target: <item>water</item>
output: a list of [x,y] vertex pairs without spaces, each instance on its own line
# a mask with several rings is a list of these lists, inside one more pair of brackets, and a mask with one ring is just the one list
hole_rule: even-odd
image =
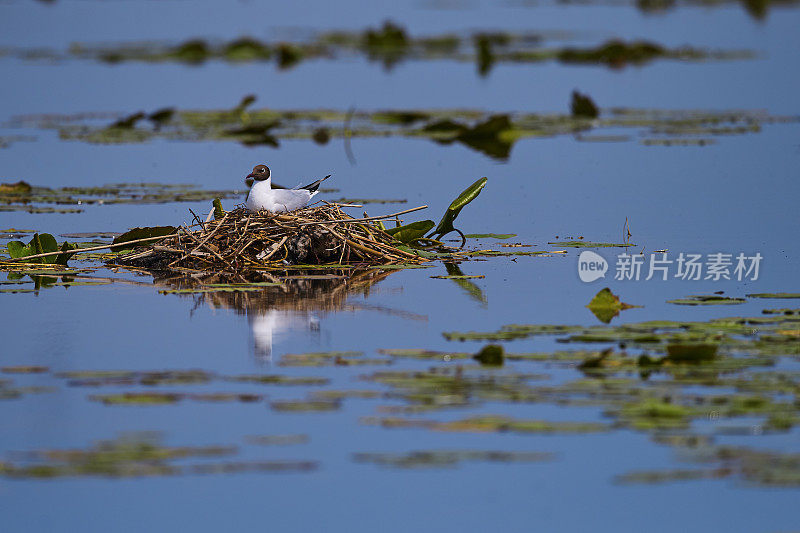
[[[459,215],[457,227],[469,233],[517,233],[509,240],[535,246],[508,250],[554,250],[548,242],[580,237],[597,242],[620,242],[626,216],[638,251],[763,254],[758,281],[614,281],[615,248],[596,250],[612,264],[604,282],[582,284],[577,277],[577,249],[551,257],[499,257],[461,263],[463,273],[479,275],[472,296],[452,281],[429,278],[446,273],[444,266],[395,272],[362,291],[325,303],[302,295],[279,307],[264,301],[245,306],[229,300],[159,294],[150,277],[102,270],[97,273],[140,283],[46,288],[35,294],[2,294],[3,366],[42,365],[50,372],[30,375],[2,374],[16,386],[46,386],[53,390],[1,401],[0,461],[18,462],[19,452],[46,449],[89,449],[95,442],[137,432],[160,432],[162,446],[236,446],[234,456],[185,458],[168,462],[188,469],[179,475],[115,479],[87,476],[40,479],[0,477],[0,499],[9,531],[40,531],[255,528],[402,531],[410,529],[525,530],[788,530],[797,524],[797,486],[761,486],[735,474],[727,478],[657,484],[618,484],[615,477],[633,471],[699,467],[680,458],[685,449],[654,443],[647,432],[628,428],[585,434],[466,433],[368,425],[363,417],[397,416],[446,422],[484,414],[563,422],[613,422],[602,404],[572,405],[479,400],[467,406],[414,414],[387,414],[378,408],[408,406],[401,397],[345,398],[334,412],[285,413],[271,408],[271,402],[308,399],[316,391],[353,389],[398,392],[364,377],[383,371],[453,369],[469,360],[415,360],[381,355],[378,349],[411,348],[475,353],[486,341],[450,342],[443,331],[495,331],[508,323],[598,325],[586,304],[606,284],[624,301],[644,307],[623,311],[611,324],[657,320],[701,321],[726,316],[760,316],[762,308],[797,307],[797,300],[749,300],[743,305],[684,307],[665,300],[718,291],[738,297],[757,292],[797,292],[798,122],[764,124],[757,133],[715,136],[712,146],[644,146],[644,131],[621,127],[628,142],[581,142],[572,135],[518,140],[506,162],[492,159],[459,143],[445,146],[420,137],[354,138],[352,166],[340,139],[321,146],[305,140],[281,140],[280,148],[248,148],[234,142],[154,140],[143,144],[99,145],[60,140],[55,132],[9,122],[19,114],[151,111],[171,104],[181,109],[229,109],[247,92],[259,96],[255,106],[282,109],[476,109],[498,112],[567,113],[571,89],[586,91],[603,107],[765,111],[774,116],[797,117],[797,4],[771,8],[763,21],[750,17],[742,6],[678,7],[662,15],[647,15],[628,5],[519,5],[497,2],[469,3],[441,11],[425,4],[270,6],[253,3],[202,3],[189,16],[182,2],[139,3],[57,2],[51,5],[16,2],[0,4],[1,47],[65,49],[69,44],[149,40],[230,39],[245,34],[290,40],[328,29],[362,30],[391,18],[418,35],[482,29],[570,31],[569,43],[599,43],[612,36],[650,39],[665,45],[754,50],[756,59],[692,63],[665,60],[620,70],[555,63],[499,63],[482,79],[471,61],[404,61],[388,72],[367,59],[310,60],[284,72],[270,64],[209,62],[201,66],[131,63],[109,66],[88,60],[30,61],[13,54],[0,58],[0,135],[31,136],[2,149],[2,183],[22,180],[49,187],[141,181],[192,183],[207,189],[244,188],[241,181],[255,163],[269,163],[277,181],[290,185],[329,173],[343,196],[408,199],[407,205],[366,205],[370,215],[428,203],[427,217],[437,219],[457,192],[482,175],[490,178],[485,191]],[[189,209],[206,214],[209,202],[89,206],[80,214],[1,213],[0,228],[29,228],[58,235],[190,221]],[[468,460],[446,468],[393,469],[355,461],[352,454],[454,449],[553,452],[551,461],[500,463]],[[86,370],[150,371],[200,369],[214,376],[207,384],[71,386],[55,373]],[[108,406],[89,397],[129,392],[256,393],[267,397],[256,403],[198,401],[189,397],[165,406]],[[334,350],[358,351],[392,365],[281,367],[283,355]],[[315,471],[195,474],[192,465],[274,460],[314,460]],[[501,369],[465,372],[545,374],[549,381],[530,380],[530,387],[569,382],[584,377],[573,365],[517,360]],[[797,428],[755,436],[715,436],[715,443],[798,454]],[[225,377],[264,373],[329,379],[323,386],[282,386],[225,381]],[[598,347],[559,343],[547,336],[504,342],[507,351],[519,353]],[[253,445],[247,435],[305,434],[309,442],[285,446]],[[720,425],[761,425],[763,418],[716,421],[701,416],[691,424],[695,433],[712,432]],[[797,371],[797,360],[783,356],[776,368]]]

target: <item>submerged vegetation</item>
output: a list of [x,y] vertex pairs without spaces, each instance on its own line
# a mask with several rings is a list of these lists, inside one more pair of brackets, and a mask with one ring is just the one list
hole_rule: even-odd
[[[281,355],[278,367],[328,367],[324,376],[273,374],[222,375],[202,370],[98,370],[61,372],[34,365],[4,366],[4,374],[56,379],[77,390],[92,389],[87,399],[112,408],[177,409],[189,402],[266,407],[284,416],[333,416],[349,402],[379,402],[373,414],[360,417],[360,423],[392,430],[529,435],[554,434],[585,435],[625,429],[644,433],[660,444],[672,446],[694,462],[696,467],[620,473],[618,483],[660,483],[676,480],[733,478],[768,486],[798,486],[800,477],[796,454],[717,445],[716,436],[773,434],[791,431],[800,424],[800,412],[794,398],[800,389],[800,373],[783,370],[784,362],[800,356],[797,334],[800,317],[793,309],[768,309],[761,316],[722,318],[705,321],[651,321],[614,326],[542,325],[509,325],[493,333],[446,333],[447,339],[506,341],[545,336],[578,349],[524,353],[508,351],[505,344],[480,345],[476,351],[442,351],[408,348],[379,350],[379,358],[362,351],[317,352]],[[171,464],[173,454],[194,454],[189,450],[112,443],[68,455],[38,454],[25,461],[0,462],[0,474],[11,477],[126,476],[314,469],[315,461],[221,463],[200,467]],[[452,467],[467,461],[537,461],[553,459],[547,452],[426,450],[401,453],[356,453],[352,460],[395,468]],[[211,292],[193,295],[251,315],[282,308],[276,293]],[[503,406],[526,405],[592,408],[604,418],[558,420],[501,413]],[[0,398],[15,399],[29,393],[53,391],[53,387],[20,387],[0,379]],[[619,311],[625,305],[606,288],[593,299],[589,309]],[[306,307],[301,293],[287,292],[286,309],[324,309],[313,296],[314,307]],[[369,388],[333,389],[341,373],[368,384]],[[335,287],[345,281],[314,276],[297,282]],[[284,444],[283,440],[267,438],[255,444]],[[360,283],[357,275],[347,282],[351,290]],[[281,393],[306,390],[306,397]],[[469,410],[460,416],[448,416],[454,410]],[[544,368],[560,377],[533,371]],[[259,288],[277,292],[275,286]],[[306,441],[291,439],[287,444]]]
[[[362,111],[251,109],[255,97],[247,96],[234,108],[226,110],[180,110],[171,108],[168,120],[156,123],[146,119],[147,113],[139,112],[100,124],[92,115],[64,116],[53,115],[17,117],[16,126],[58,130],[61,139],[103,144],[138,143],[160,138],[195,142],[213,140],[238,142],[248,146],[266,146],[277,148],[283,139],[309,139],[319,143],[324,131],[324,144],[333,139],[397,136],[428,139],[442,145],[459,144],[498,160],[507,160],[515,143],[521,139],[573,135],[579,140],[598,142],[605,137],[585,135],[592,131],[614,130],[615,134],[609,141],[617,142],[636,139],[645,146],[682,146],[727,136],[758,133],[763,125],[779,122],[797,121],[797,117],[772,116],[762,111],[653,110],[620,108],[604,109],[591,108],[584,100],[572,100],[570,114],[492,113],[476,110],[404,110]],[[171,196],[177,200],[209,198],[211,193],[174,186],[155,190],[128,191],[123,187],[117,201],[166,200]],[[43,201],[73,203],[66,188],[55,193],[41,191]],[[114,194],[106,189],[85,191],[95,197]],[[158,110],[154,114],[163,115],[165,110]],[[14,192],[14,198],[25,196]]]
[[750,52],[711,50],[686,46],[672,49],[647,41],[626,42],[612,39],[595,46],[581,47],[560,47],[546,44],[550,40],[561,40],[571,36],[563,32],[477,32],[470,34],[451,33],[414,37],[404,28],[388,20],[380,28],[370,28],[360,32],[337,31],[318,34],[310,39],[295,41],[267,41],[245,36],[229,41],[214,41],[197,38],[174,44],[151,42],[94,45],[85,43],[73,43],[66,52],[50,50],[7,50],[29,60],[63,60],[73,58],[116,64],[133,61],[151,63],[174,62],[197,66],[208,61],[223,61],[231,63],[272,62],[280,69],[290,69],[304,61],[322,59],[337,59],[361,56],[381,64],[387,70],[402,61],[447,60],[475,62],[479,76],[486,76],[495,63],[518,63],[527,64],[553,61],[602,65],[617,68],[627,65],[640,65],[658,59],[686,60],[692,61],[750,58]]
[[79,213],[85,210],[85,206],[129,204],[137,205],[182,202],[211,201],[215,198],[235,198],[241,196],[244,191],[236,190],[203,190],[194,185],[186,184],[140,183],[122,183],[99,186],[52,188],[32,185],[24,181],[0,184],[0,211],[22,211],[30,213]]
[[[209,459],[230,456],[238,452],[237,446],[193,446],[171,447],[160,443],[161,435],[150,433],[124,434],[113,440],[101,441],[85,449],[39,450],[25,453],[19,461],[0,461],[0,476],[19,479],[40,479],[70,477],[95,477],[120,478],[250,472],[283,472],[287,471],[304,472],[316,470],[318,464],[313,461],[285,461],[281,460],[230,462],[210,462]],[[186,459],[199,459],[196,464],[186,464]]]

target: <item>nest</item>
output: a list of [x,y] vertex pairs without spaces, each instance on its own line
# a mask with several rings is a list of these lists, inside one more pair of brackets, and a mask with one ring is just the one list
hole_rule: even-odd
[[118,257],[114,263],[153,271],[183,273],[220,274],[252,279],[248,274],[291,268],[292,265],[337,265],[376,266],[403,263],[419,263],[425,260],[408,249],[400,249],[397,240],[382,230],[374,219],[356,219],[343,212],[340,204],[325,204],[282,214],[254,213],[242,208],[227,212],[217,220],[196,221],[192,226],[182,226],[174,233],[154,244],[136,248],[133,252]]

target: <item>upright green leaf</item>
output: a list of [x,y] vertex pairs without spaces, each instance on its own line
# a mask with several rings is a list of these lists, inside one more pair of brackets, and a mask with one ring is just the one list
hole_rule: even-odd
[[[59,251],[59,247],[55,238],[51,234],[47,233],[39,234],[39,241],[42,251],[36,253],[47,253]],[[51,255],[40,259],[44,263],[56,263],[56,255]]]
[[75,253],[71,250],[75,250],[79,247],[75,244],[71,244],[65,241],[60,249],[62,253],[58,254],[55,258],[55,263],[60,265],[67,266],[68,259]]
[[44,253],[40,237],[38,233],[34,233],[34,235],[29,246],[33,252],[31,255],[36,255]]
[[488,180],[486,177],[482,177],[465,190],[450,204],[440,222],[431,235],[436,235],[438,239],[450,232],[455,231],[459,231],[454,228],[453,223],[462,209],[479,195],[480,192],[486,184]]
[[214,220],[221,220],[225,215],[225,211],[222,206],[220,198],[215,198],[213,202],[214,216]]

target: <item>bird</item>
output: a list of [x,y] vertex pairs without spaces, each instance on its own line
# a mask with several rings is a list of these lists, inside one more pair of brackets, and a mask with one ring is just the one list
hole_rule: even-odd
[[317,194],[320,184],[332,175],[328,175],[308,185],[292,189],[273,189],[271,183],[271,171],[266,165],[260,164],[254,167],[252,172],[245,179],[253,179],[254,181],[246,200],[246,208],[251,212],[266,211],[272,213],[277,213],[293,211],[307,206],[312,197]]

